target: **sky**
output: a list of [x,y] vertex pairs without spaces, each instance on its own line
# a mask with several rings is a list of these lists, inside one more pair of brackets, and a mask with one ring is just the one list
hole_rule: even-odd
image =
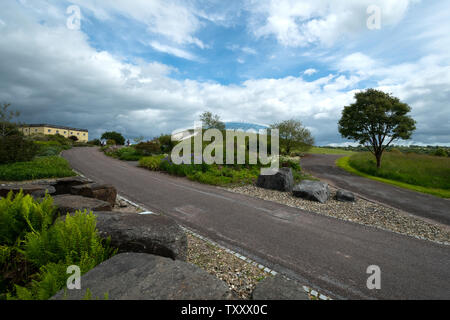
[[417,129],[410,140],[402,144],[450,145],[450,1],[434,0],[241,0],[181,0],[74,0],[70,1],[18,0],[1,0],[0,5],[0,102],[8,102],[21,113],[20,121],[28,123],[47,123],[88,129],[92,139],[107,131],[120,131],[128,138],[142,136],[150,138],[182,128],[191,127],[205,110],[220,115],[222,120],[269,124],[288,119],[299,119],[312,133],[318,145],[346,145],[352,141],[340,138],[337,127],[344,106],[354,103],[354,93],[372,87],[390,93],[412,106],[411,116],[417,121]]

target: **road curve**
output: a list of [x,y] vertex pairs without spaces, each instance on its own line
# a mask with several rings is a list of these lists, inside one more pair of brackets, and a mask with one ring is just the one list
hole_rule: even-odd
[[[107,157],[95,148],[75,148],[62,153],[73,168],[98,182],[113,184],[123,196],[143,205],[152,211],[168,215],[181,224],[223,245],[317,289],[333,298],[370,299],[450,299],[450,247],[328,217],[226,191],[220,189],[136,167],[131,164]],[[381,269],[381,290],[369,290],[366,285],[368,276],[366,272],[369,265],[378,265]]]
[[373,180],[362,177],[349,173],[335,165],[337,159],[343,157],[342,155],[310,154],[301,159],[301,166],[307,172],[337,187],[345,189],[361,195],[366,198],[385,204],[404,211],[413,215],[431,220],[450,226],[450,201],[430,195],[405,189]]

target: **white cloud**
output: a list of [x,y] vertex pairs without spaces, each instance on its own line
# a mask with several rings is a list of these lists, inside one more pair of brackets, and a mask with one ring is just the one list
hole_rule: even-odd
[[202,24],[197,17],[195,8],[186,3],[174,0],[156,1],[141,0],[127,1],[121,1],[99,0],[95,1],[87,0],[70,0],[70,2],[79,5],[83,9],[89,10],[95,14],[97,18],[106,20],[113,19],[115,15],[120,15],[125,16],[141,23],[147,26],[149,32],[161,35],[179,45],[189,44],[193,44],[201,48],[205,47],[202,41],[195,37],[196,32],[201,28]]
[[165,45],[162,44],[156,41],[152,41],[150,44],[155,50],[173,55],[177,57],[189,60],[198,60],[198,58],[194,55],[190,53],[189,52],[178,48]]
[[345,36],[352,35],[367,31],[367,20],[369,16],[366,10],[371,5],[379,6],[382,10],[382,27],[394,25],[401,21],[408,8],[416,0],[357,0],[335,1],[313,0],[249,0],[249,8],[252,14],[250,29],[256,37],[275,36],[280,44],[290,47],[304,47],[314,43],[321,43],[327,45],[334,44]]
[[314,74],[318,72],[316,69],[312,68],[306,70],[305,69],[304,74],[309,76]]

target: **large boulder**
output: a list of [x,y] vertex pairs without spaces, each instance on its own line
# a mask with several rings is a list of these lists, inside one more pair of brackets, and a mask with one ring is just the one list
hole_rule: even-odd
[[88,184],[84,184],[71,187],[71,194],[76,195],[93,198],[109,202],[113,208],[116,202],[117,192],[114,186],[107,184],[92,183]]
[[97,228],[100,234],[104,238],[111,237],[111,244],[122,252],[126,252],[147,253],[185,261],[187,258],[187,236],[181,227],[172,219],[166,216],[154,215],[143,215],[131,213],[96,212],[97,220]]
[[294,196],[297,197],[319,202],[321,203],[325,203],[329,200],[330,196],[330,191],[327,183],[325,183],[318,181],[314,181],[304,180],[299,184],[294,187],[292,191]]
[[281,168],[274,171],[272,175],[261,175],[258,177],[256,185],[262,188],[283,191],[291,191],[293,187],[294,183],[293,174],[291,168]]
[[50,194],[50,195],[54,194],[56,190],[53,186],[40,184],[23,184],[21,185],[0,185],[0,197],[6,197],[11,190],[15,194],[16,194],[23,190],[23,194],[30,195],[36,198],[44,197],[46,193]]
[[56,191],[55,195],[68,194],[72,193],[71,192],[71,187],[87,184],[94,182],[86,178],[79,176],[75,176],[77,177],[73,177],[61,178],[57,179],[51,184],[55,187]]
[[101,200],[79,196],[71,195],[59,195],[54,197],[53,196],[54,204],[57,208],[57,212],[62,215],[66,215],[68,213],[73,213],[78,210],[83,211],[85,210],[90,211],[111,211],[112,207],[109,203]]
[[226,284],[210,274],[194,265],[177,260],[173,260],[158,256],[141,253],[122,253],[115,256],[99,265],[85,274],[81,278],[81,290],[62,290],[54,296],[52,300],[81,300],[85,298],[88,288],[90,299],[123,300],[224,300],[233,298]]
[[336,192],[336,200],[342,202],[355,202],[355,197],[353,193],[345,190],[344,190],[341,189]]
[[264,279],[257,284],[252,294],[252,299],[255,300],[309,300],[308,296],[301,285],[294,281],[288,280],[279,275],[274,276],[276,277],[269,277]]

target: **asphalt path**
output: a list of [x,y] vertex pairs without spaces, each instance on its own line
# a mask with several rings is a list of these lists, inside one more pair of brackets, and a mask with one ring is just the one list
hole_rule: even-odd
[[[155,212],[170,216],[180,224],[212,240],[238,252],[319,291],[336,299],[450,299],[450,247],[443,245],[349,222],[230,192],[214,187],[196,183],[180,178],[139,168],[132,164],[107,157],[95,148],[74,148],[63,153],[74,169],[97,182],[113,184],[123,196]],[[381,268],[381,289],[369,290],[366,285],[369,275],[366,270],[372,264]]]
[[336,160],[343,155],[311,154],[301,159],[301,167],[307,172],[337,187],[345,189],[359,194],[366,198],[379,202],[404,211],[410,214],[450,226],[450,200],[398,187],[384,183],[362,177],[349,173],[335,165]]

